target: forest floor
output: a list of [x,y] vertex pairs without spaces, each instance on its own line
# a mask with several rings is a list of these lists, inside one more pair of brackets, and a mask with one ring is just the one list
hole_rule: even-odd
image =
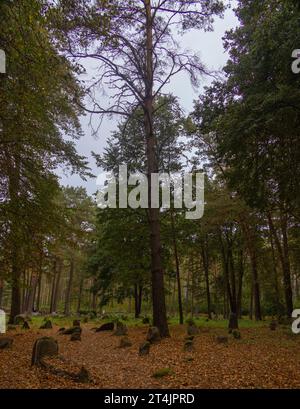
[[[201,327],[201,333],[194,339],[195,352],[183,352],[183,346],[187,326],[170,325],[171,337],[163,340],[158,344],[151,346],[149,356],[138,356],[139,345],[146,339],[147,325],[129,326],[129,337],[133,345],[125,349],[119,348],[120,338],[109,333],[95,333],[92,329],[96,323],[82,324],[82,342],[71,342],[69,336],[59,335],[58,330],[61,325],[55,325],[51,330],[40,330],[35,323],[29,331],[20,329],[9,331],[5,336],[13,337],[14,341],[10,349],[0,350],[0,388],[113,388],[300,388],[300,335],[294,335],[289,327],[279,327],[275,332],[268,329],[268,323],[264,321],[261,325],[248,328],[241,324],[241,340],[236,340],[230,335],[228,344],[218,344],[215,337],[227,334],[223,324],[216,323]],[[43,336],[51,336],[58,340],[60,353],[70,362],[79,368],[83,365],[90,372],[92,379],[91,384],[80,384],[35,367],[31,367],[31,357],[33,345],[36,339]],[[166,376],[155,378],[153,373],[166,368]]]

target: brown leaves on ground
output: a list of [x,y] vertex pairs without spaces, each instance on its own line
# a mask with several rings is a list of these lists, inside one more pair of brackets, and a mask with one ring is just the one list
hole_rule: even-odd
[[[185,327],[171,327],[171,337],[151,346],[149,356],[140,357],[138,352],[139,346],[146,338],[147,328],[129,328],[129,337],[134,345],[126,349],[119,348],[119,338],[109,333],[94,333],[89,325],[83,325],[82,342],[70,342],[69,336],[57,335],[58,326],[44,332],[32,330],[25,332],[21,330],[10,332],[9,336],[14,338],[13,347],[0,351],[0,388],[300,388],[300,336],[293,335],[287,330],[282,329],[272,332],[267,328],[249,329],[242,330],[242,340],[235,340],[230,336],[228,344],[218,344],[215,338],[219,335],[225,335],[225,331],[212,329],[201,333],[194,340],[195,352],[183,352]],[[73,362],[76,368],[83,366],[90,372],[93,382],[89,384],[79,384],[69,379],[54,375],[42,369],[30,366],[32,349],[35,340],[43,336],[54,336],[59,342],[59,354],[63,355],[69,363]],[[170,368],[170,374],[159,379],[154,378],[153,374],[163,368]]]

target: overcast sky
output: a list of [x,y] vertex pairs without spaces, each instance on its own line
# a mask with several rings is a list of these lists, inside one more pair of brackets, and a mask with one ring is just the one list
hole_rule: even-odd
[[[228,58],[223,48],[222,39],[226,31],[237,26],[238,21],[232,10],[227,10],[224,19],[216,19],[213,32],[206,33],[197,31],[190,32],[181,38],[181,44],[186,48],[193,50],[201,55],[203,63],[210,69],[215,70],[220,70],[225,64]],[[99,172],[91,155],[91,151],[101,153],[105,147],[107,138],[109,137],[112,130],[116,129],[117,119],[111,120],[106,118],[103,122],[96,138],[92,135],[92,130],[89,124],[89,117],[82,117],[82,125],[84,136],[76,143],[78,152],[89,159],[92,171],[96,176]],[[198,91],[194,91],[190,84],[189,79],[185,74],[180,74],[175,77],[165,90],[165,92],[171,92],[178,97],[182,108],[188,113],[193,109],[193,101],[197,98],[204,86],[209,84],[211,80],[209,77],[202,79],[201,86]],[[64,185],[81,186],[85,187],[90,195],[94,194],[97,190],[96,179],[91,179],[84,181],[77,175],[72,176],[63,174],[60,170],[58,173],[61,179],[61,183]],[[87,63],[86,69],[89,75],[93,75],[92,63]],[[99,119],[95,116],[92,121],[96,124]]]

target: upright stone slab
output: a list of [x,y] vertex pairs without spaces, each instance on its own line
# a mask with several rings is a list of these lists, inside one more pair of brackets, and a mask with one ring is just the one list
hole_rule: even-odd
[[151,343],[155,343],[160,341],[161,339],[160,333],[158,328],[156,327],[150,327],[148,331],[147,337],[146,340]]
[[47,320],[41,327],[40,325],[40,329],[52,329],[52,324],[50,320]]
[[31,364],[34,365],[40,365],[43,358],[47,356],[57,356],[58,354],[58,344],[56,340],[54,338],[50,337],[44,337],[37,339],[34,345],[32,355],[32,359]]

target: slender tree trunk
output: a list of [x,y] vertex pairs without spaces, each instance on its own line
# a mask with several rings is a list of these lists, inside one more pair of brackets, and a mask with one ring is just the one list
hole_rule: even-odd
[[138,316],[140,316],[142,310],[142,306],[143,292],[143,286],[140,284],[139,283],[138,290]]
[[184,321],[183,314],[182,295],[181,284],[180,269],[178,253],[176,236],[175,223],[174,218],[173,209],[171,209],[171,225],[173,242],[173,246],[175,259],[176,273],[177,286],[178,298],[179,324],[183,324]]
[[36,302],[35,309],[38,313],[40,310],[41,298],[41,294],[42,278],[42,268],[40,268],[40,270],[38,280],[38,288]]
[[53,267],[53,274],[52,281],[51,292],[50,303],[50,307],[49,311],[51,315],[54,311],[54,304],[55,290],[56,284],[57,266],[57,259],[55,256]]
[[229,304],[230,308],[229,325],[228,324],[229,331],[231,331],[238,328],[237,300],[236,293],[235,270],[232,252],[232,244],[231,240],[227,237],[226,242],[227,240],[227,250],[225,248],[222,237],[222,232],[220,232],[220,240],[222,257],[223,261],[223,265],[224,277],[226,285]]
[[59,259],[57,259],[57,265],[56,280],[54,292],[53,301],[53,312],[57,312],[57,307],[59,292],[60,288],[60,284],[62,268],[62,261]]
[[243,281],[244,271],[244,267],[243,250],[240,250],[239,259],[239,266],[238,285],[237,304],[238,318],[242,318],[242,295]]
[[34,272],[32,272],[31,279],[31,281],[28,296],[27,304],[26,309],[26,313],[29,315],[31,315],[34,307],[34,297],[35,295],[38,278],[37,274]]
[[12,251],[11,252],[11,306],[9,322],[10,324],[14,324],[14,318],[21,313],[21,293],[20,286],[22,271],[21,249],[23,241],[21,226],[20,205],[19,191],[20,189],[20,158],[18,150],[20,148],[16,145],[17,152],[12,152],[9,165],[11,172],[9,176],[9,192],[11,207],[11,214],[12,214],[10,230],[10,238]]
[[135,284],[134,287],[134,293],[135,309],[135,317],[136,319],[139,318],[139,307],[138,290],[138,284]]
[[242,225],[246,240],[250,258],[252,275],[253,287],[254,306],[254,310],[255,320],[262,320],[261,312],[260,297],[260,292],[258,276],[257,261],[257,252],[255,246],[255,235],[249,227],[248,222],[242,222]]
[[211,311],[211,298],[210,294],[209,277],[209,266],[208,249],[207,240],[206,238],[203,244],[202,242],[201,248],[202,262],[204,270],[205,279],[206,287],[207,309],[208,313],[208,318],[210,319],[212,318]]
[[151,201],[151,175],[158,172],[156,153],[156,138],[153,129],[153,42],[151,0],[145,0],[146,24],[146,69],[147,73],[146,88],[146,95],[144,103],[144,119],[146,139],[147,162],[148,172],[149,200],[149,217],[150,225],[151,263],[152,285],[153,319],[153,323],[159,330],[162,337],[169,337],[165,299],[164,282],[164,277],[162,264],[161,247],[161,239],[159,215],[159,209],[152,208]]
[[78,296],[77,313],[79,314],[81,309],[81,305],[83,290],[84,281],[83,276],[80,281],[79,292]]
[[287,237],[287,221],[286,217],[281,212],[280,219],[282,238],[282,244],[281,244],[277,233],[271,215],[269,211],[267,215],[268,216],[269,226],[271,230],[271,234],[273,235],[275,243],[278,253],[280,261],[282,266],[284,286],[285,301],[286,305],[286,310],[288,317],[291,317],[293,309],[293,297],[292,290],[290,269],[289,256],[288,242]]
[[134,287],[134,292],[135,310],[135,318],[139,318],[141,313],[142,297],[142,293],[143,289],[142,285],[138,284],[135,284]]
[[64,315],[69,316],[70,314],[70,308],[71,294],[73,282],[74,270],[74,261],[72,257],[70,261],[70,265],[69,278],[68,283],[66,291],[65,304]]
[[253,318],[253,300],[254,296],[253,298],[254,293],[253,288],[253,281],[251,278],[251,285],[250,300],[249,315],[249,319],[252,320]]
[[272,261],[273,265],[274,285],[275,294],[276,306],[277,317],[279,318],[281,314],[280,301],[280,297],[278,280],[277,263],[275,253],[273,237],[271,230],[270,223],[269,226],[269,238],[271,247]]

